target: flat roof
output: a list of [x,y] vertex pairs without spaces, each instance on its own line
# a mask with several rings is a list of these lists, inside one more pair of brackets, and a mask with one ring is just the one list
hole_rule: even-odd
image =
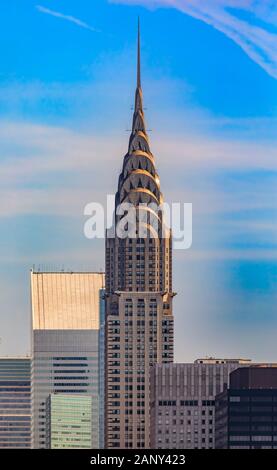
[[45,330],[74,329],[78,330],[91,329],[99,329],[100,325],[100,292],[104,287],[105,277],[104,273],[84,272],[35,272],[31,271],[31,293],[32,315],[32,326],[34,330]]

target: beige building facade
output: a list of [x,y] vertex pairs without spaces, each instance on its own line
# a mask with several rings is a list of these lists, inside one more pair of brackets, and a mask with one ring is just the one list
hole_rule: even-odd
[[215,445],[215,396],[228,386],[230,373],[240,367],[247,367],[252,362],[248,359],[203,358],[197,360],[193,363],[156,364],[151,370],[151,381],[150,385],[151,393],[151,433],[150,444],[152,449],[213,449]]

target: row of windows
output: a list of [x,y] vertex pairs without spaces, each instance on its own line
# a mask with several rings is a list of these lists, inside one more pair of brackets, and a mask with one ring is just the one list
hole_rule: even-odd
[[31,417],[25,416],[1,416],[0,414],[0,422],[3,421],[30,421]]
[[[198,400],[179,400],[180,406],[196,406],[201,405],[201,402],[198,402]],[[177,401],[175,400],[160,400],[158,403],[159,406],[177,406]],[[203,400],[202,402],[202,406],[214,406],[215,402],[214,400]]]
[[22,391],[18,392],[14,392],[13,394],[9,393],[2,393],[0,389],[0,398],[14,398],[14,399],[26,397],[30,397],[31,395],[31,391],[30,389],[29,393],[22,393]]
[[[108,411],[108,415],[121,415],[121,413],[122,413],[120,409],[112,409]],[[134,410],[132,408],[128,409],[129,408],[125,409],[125,415],[131,415],[135,414]],[[145,411],[146,410],[138,408],[136,412],[137,415],[145,415]]]
[[3,443],[1,441],[1,448],[30,448],[30,442],[24,443],[15,443],[17,442]]
[[16,408],[17,410],[22,409],[30,409],[30,404],[24,405],[26,404],[17,404],[15,407],[15,404],[5,404],[4,409],[14,409]]
[[10,442],[11,443],[16,440],[18,442],[30,442],[30,437],[21,437],[13,436],[15,437],[5,438],[1,438],[1,442],[0,440],[1,444],[2,442],[6,443]]
[[25,387],[30,386],[30,381],[13,381],[9,380],[11,381],[0,381],[0,390],[1,390],[3,386],[20,387]]
[[253,442],[265,442],[272,441],[272,436],[260,435],[255,436],[245,435],[240,435],[236,436],[231,436],[230,439],[231,443],[242,441],[246,442],[250,440]]
[[[174,441],[173,438],[170,442],[170,439],[165,439],[164,441],[161,440],[163,439],[158,439],[158,443],[160,444],[163,442],[165,443],[163,444],[170,444],[172,440],[172,443],[177,444],[177,442],[180,442],[178,443],[183,444],[184,443],[184,439],[178,439],[178,441],[175,439]],[[201,440],[202,444],[209,442],[209,444],[212,444],[213,442],[213,438],[210,438],[206,440],[206,438],[202,438]],[[193,445],[198,444],[198,440],[193,439]],[[192,441],[191,439],[187,439],[187,443],[192,443]],[[196,446],[195,449],[197,449],[200,447]],[[173,449],[177,447],[169,447]],[[156,447],[159,449],[161,449],[161,447]],[[202,447],[203,449],[207,447]],[[184,448],[183,446],[180,448]],[[211,448],[213,447],[208,447]]]
[[277,396],[275,396],[269,395],[271,396],[264,395],[261,393],[260,395],[252,396],[253,395],[247,396],[248,395],[238,396],[234,396],[236,395],[230,396],[230,402],[243,402],[247,401],[258,402],[268,402],[277,401]]
[[75,367],[73,366],[82,367],[87,367],[89,366],[88,363],[80,363],[76,364],[72,363],[64,364],[55,363],[54,362],[53,367]]
[[[16,425],[17,426],[0,427],[0,436],[2,432],[5,433],[10,432],[15,433],[17,431],[24,431],[30,434],[30,426],[23,426],[19,427]],[[17,422],[16,424],[18,424]]]
[[[185,422],[189,427],[191,425],[198,426],[199,422],[197,416],[197,418],[193,420],[189,419],[186,420],[182,419],[178,420],[176,419],[168,420],[170,419],[165,419],[161,420],[161,419],[158,420],[158,424],[161,425],[165,424],[166,425],[173,425],[173,426],[178,424],[183,425],[184,425]],[[202,419],[201,421],[201,425],[207,425],[205,424],[213,425],[213,421],[212,419],[206,420],[207,419]]]
[[53,360],[63,360],[61,361],[66,360],[82,360],[87,361],[88,359],[88,357],[53,357]]
[[[176,409],[171,409],[170,411],[166,408],[163,412],[160,410],[159,409],[158,415],[161,416],[168,416],[172,415],[173,416],[177,416],[177,414],[181,416],[187,415],[190,416],[192,415],[192,411],[189,409],[186,410],[184,414],[184,412],[183,409],[178,409],[178,414]],[[202,409],[201,412],[202,416],[205,416],[206,414],[210,414],[208,415],[213,416],[213,412],[214,413],[212,409],[206,410],[208,409]],[[195,417],[198,417],[199,414],[197,409],[192,410],[194,411],[193,413]]]

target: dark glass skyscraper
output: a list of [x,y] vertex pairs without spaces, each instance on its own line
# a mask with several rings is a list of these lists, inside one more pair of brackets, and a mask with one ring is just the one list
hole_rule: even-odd
[[[148,448],[150,435],[149,422],[149,369],[155,362],[173,362],[172,265],[171,232],[165,228],[162,211],[152,210],[162,204],[163,200],[154,157],[150,149],[149,140],[146,130],[143,106],[140,65],[140,35],[138,31],[137,83],[132,128],[127,155],[124,156],[122,171],[119,177],[115,202],[116,210],[114,220],[115,237],[111,237],[108,230],[106,238],[106,352],[106,448]],[[122,221],[121,208],[129,204],[134,208],[135,218],[135,225],[125,238],[121,237],[116,229]]]
[[261,364],[245,368],[239,368],[230,374],[230,387],[216,397],[215,406],[215,444],[217,449],[277,449],[277,369],[276,364],[272,365]]

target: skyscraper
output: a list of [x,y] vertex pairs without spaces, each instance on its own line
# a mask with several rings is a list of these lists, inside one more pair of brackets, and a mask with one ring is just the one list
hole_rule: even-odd
[[[51,394],[73,394],[77,397],[88,395],[92,397],[91,434],[91,448],[99,448],[100,418],[100,403],[104,398],[100,396],[101,388],[99,382],[101,361],[99,361],[100,351],[100,314],[102,290],[104,286],[104,274],[99,273],[31,272],[32,314],[32,414],[33,448],[47,448],[47,404]],[[57,398],[55,403],[56,409],[59,403]]]
[[214,448],[215,442],[215,396],[229,384],[229,374],[239,367],[248,366],[252,362],[247,359],[229,359],[206,358],[197,360],[193,363],[157,364],[151,368],[151,381],[150,385],[151,395],[151,436],[150,443],[152,449],[198,449]]
[[255,366],[244,368],[239,368],[230,374],[230,383],[229,388],[216,396],[215,407],[215,445],[216,449],[277,449],[277,364],[256,364]]
[[8,448],[13,449],[22,449],[31,447],[31,362],[30,357],[4,357],[0,359],[0,449]]
[[101,449],[105,447],[105,346],[105,323],[106,319],[105,308],[105,289],[100,289],[100,319],[99,342],[99,396],[100,398],[99,403],[99,411],[100,415],[99,430],[99,446]]
[[[140,31],[138,30],[137,73],[137,81],[132,129],[130,137],[128,151],[124,158],[115,200],[114,237],[107,230],[106,239],[106,400],[106,448],[148,448],[150,436],[149,397],[149,370],[154,363],[173,362],[172,266],[171,231],[165,228],[162,212],[151,208],[162,205],[163,200],[154,157],[150,149],[145,123],[141,82],[140,57]],[[135,229],[126,237],[121,237],[116,229],[122,220],[122,204],[132,204],[135,210]]]

